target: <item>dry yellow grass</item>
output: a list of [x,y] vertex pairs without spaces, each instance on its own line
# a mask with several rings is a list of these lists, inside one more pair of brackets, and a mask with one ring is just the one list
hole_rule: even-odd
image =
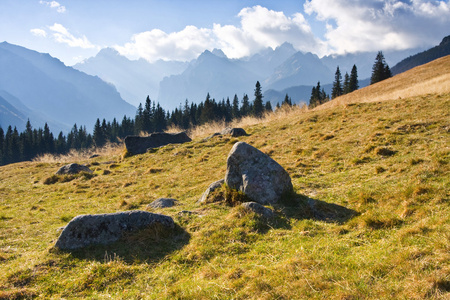
[[445,57],[437,59],[427,64],[417,67],[388,79],[353,92],[339,97],[316,108],[318,110],[324,109],[338,105],[343,105],[351,103],[357,103],[376,102],[404,98],[408,98],[430,94],[444,94],[450,92],[450,55]]
[[[47,184],[43,183],[62,165],[57,162],[24,162],[0,167],[0,299],[83,299],[396,299],[450,299],[450,208],[449,204],[450,136],[450,93],[434,93],[429,95],[313,110],[284,108],[261,119],[246,118],[237,123],[206,126],[200,136],[190,143],[166,146],[155,151],[122,159],[119,154],[106,155],[83,161],[93,169],[95,175]],[[213,203],[203,205],[196,202],[210,183],[223,177],[226,171],[226,157],[236,141],[245,141],[271,156],[289,172],[298,200],[273,207],[278,212],[274,223],[267,224],[252,214],[245,214],[239,208]],[[161,237],[156,244],[149,233],[144,231],[113,245],[95,247],[72,253],[57,251],[52,248],[60,232],[56,230],[79,214],[116,212],[130,209],[141,209],[172,216],[180,228],[174,237]],[[224,136],[205,141],[200,137],[220,130],[226,125],[243,127],[250,135],[238,139]],[[158,197],[172,197],[178,200],[177,206],[165,209],[150,209],[146,206]],[[315,207],[325,215],[311,216],[304,212],[306,197],[314,198]],[[389,80],[378,85],[383,90]]]
[[109,157],[113,156],[118,155],[123,152],[123,145],[113,144],[109,143],[101,148],[92,148],[85,150],[80,150],[78,151],[73,149],[69,151],[69,153],[62,155],[50,154],[46,154],[40,155],[33,159],[34,162],[49,163],[69,163],[75,161],[84,161],[88,159],[95,154],[101,156]]

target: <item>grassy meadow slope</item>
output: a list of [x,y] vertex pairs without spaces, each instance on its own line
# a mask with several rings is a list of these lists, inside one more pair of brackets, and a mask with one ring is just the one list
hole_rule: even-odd
[[[124,158],[121,150],[90,159],[82,156],[67,157],[65,161],[89,164],[95,176],[57,177],[53,175],[63,163],[55,159],[21,163],[0,167],[0,299],[46,298],[203,299],[447,299],[450,294],[450,91],[431,87],[445,75],[444,83],[448,88],[448,56],[446,72],[440,74],[433,63],[419,67],[430,81],[420,80],[415,85],[426,84],[429,89],[413,95],[396,94],[394,90],[403,91],[415,89],[410,79],[390,91],[391,101],[380,101],[375,92],[385,90],[397,77],[367,88],[345,97],[355,97],[342,105],[330,104],[314,110],[297,109],[281,111],[260,122],[248,123],[245,128],[249,136],[240,138],[218,137],[203,142],[202,135],[183,145],[170,145],[145,154]],[[223,203],[198,204],[197,200],[210,183],[224,177],[228,152],[238,140],[245,141],[270,155],[290,173],[296,194],[275,209],[278,218],[268,223],[254,215]],[[107,213],[135,209],[147,209],[147,204],[160,197],[173,197],[180,201],[172,208],[148,210],[172,216],[178,225],[175,234],[143,232],[125,237],[123,241],[109,246],[99,246],[68,253],[52,248],[63,226],[78,214]],[[378,101],[367,102],[372,96]]]

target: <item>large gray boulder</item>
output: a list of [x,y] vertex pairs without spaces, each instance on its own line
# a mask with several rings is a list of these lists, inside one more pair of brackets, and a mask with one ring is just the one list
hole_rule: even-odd
[[62,232],[55,245],[55,247],[65,250],[72,250],[85,247],[94,244],[108,244],[118,241],[125,233],[153,227],[158,230],[159,226],[169,229],[174,228],[174,222],[172,218],[168,216],[141,211],[129,211],[109,214],[87,215],[80,215],[71,220]]
[[62,167],[56,172],[57,175],[72,174],[76,174],[82,172],[92,173],[94,172],[87,167],[88,166],[81,165],[74,163],[70,164],[69,164]]
[[269,204],[274,204],[280,201],[283,195],[294,192],[290,176],[279,164],[267,155],[250,145],[244,142],[238,142],[233,147],[229,154],[227,161],[227,169],[225,179],[225,183],[231,188],[241,191],[249,197],[253,201],[264,205]]
[[153,133],[146,137],[136,136],[127,136],[125,139],[125,145],[128,153],[132,154],[132,155],[145,153],[148,149],[161,147],[170,144],[179,144],[192,141],[191,140],[184,131],[179,133]]

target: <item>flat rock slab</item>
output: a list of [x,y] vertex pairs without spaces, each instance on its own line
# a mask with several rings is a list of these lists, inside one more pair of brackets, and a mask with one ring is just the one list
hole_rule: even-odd
[[128,152],[133,155],[146,153],[148,149],[161,147],[170,144],[179,144],[192,141],[185,132],[170,134],[172,133],[153,133],[146,137],[134,136],[127,136],[125,139],[125,145]]
[[116,242],[122,237],[124,233],[136,231],[153,227],[160,226],[170,229],[174,229],[174,222],[172,218],[168,216],[136,210],[110,214],[82,215],[76,217],[69,222],[62,232],[54,247],[64,250],[72,250],[81,248],[96,244],[108,244]]
[[94,172],[87,167],[88,166],[81,165],[74,163],[70,164],[69,164],[62,167],[56,172],[56,175],[73,174],[77,174],[81,172],[93,173]]
[[168,198],[159,198],[157,199],[148,205],[148,207],[153,208],[167,208],[176,205],[177,201],[176,199]]
[[246,195],[253,201],[264,205],[269,204],[274,204],[279,202],[283,196],[293,192],[293,186],[289,175],[286,170],[282,167],[274,160],[259,150],[244,142],[238,142],[232,148],[227,159],[227,170],[225,178],[225,182],[230,188],[238,190],[242,192]]

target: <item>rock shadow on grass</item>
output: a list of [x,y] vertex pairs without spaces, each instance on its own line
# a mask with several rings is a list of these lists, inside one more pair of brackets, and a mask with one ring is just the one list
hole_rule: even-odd
[[72,250],[62,250],[54,247],[51,252],[70,253],[72,257],[79,259],[102,262],[106,263],[112,260],[117,259],[121,260],[129,264],[156,262],[161,260],[171,253],[182,248],[189,243],[190,238],[190,234],[176,223],[173,229],[165,229],[161,227],[160,230],[150,229],[145,229],[135,232],[128,233],[116,242],[104,245],[100,244],[91,245],[83,248]]
[[340,205],[311,198],[301,194],[292,194],[285,198],[283,202],[282,212],[289,218],[302,219],[309,219],[332,223],[343,224],[359,214],[358,212]]

